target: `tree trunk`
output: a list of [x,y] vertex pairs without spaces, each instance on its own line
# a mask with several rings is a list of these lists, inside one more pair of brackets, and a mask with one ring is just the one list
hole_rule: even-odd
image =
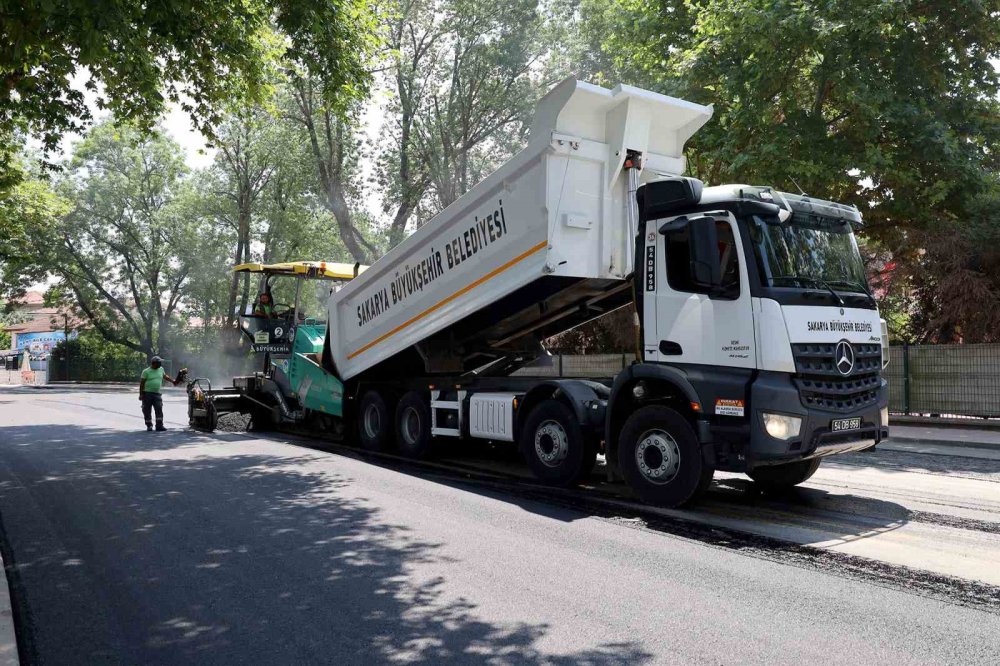
[[345,246],[355,260],[363,264],[370,264],[369,254],[362,245],[360,232],[353,226],[350,210],[345,197],[342,183],[334,179],[329,179],[326,184],[324,202],[328,210],[334,217],[337,224],[339,233]]
[[343,167],[344,139],[342,126],[329,109],[322,110],[323,132],[325,136],[325,145],[321,146],[312,99],[312,88],[308,81],[299,80],[296,85],[296,100],[300,116],[298,120],[302,123],[308,133],[310,148],[317,167],[320,184],[324,193],[323,202],[324,206],[333,216],[337,224],[339,234],[345,246],[355,260],[364,264],[370,264],[370,256],[364,245],[364,239],[353,224],[350,209],[346,200]]
[[[247,306],[249,301],[250,281],[250,277],[249,273],[243,273],[243,284],[242,295],[239,312],[242,314],[246,312]],[[251,261],[249,238],[244,245],[245,255],[243,263],[248,263]]]
[[[240,274],[234,272],[231,280],[228,298],[228,304],[225,322],[227,328],[232,327],[236,319],[236,304],[239,287],[239,282]],[[234,264],[239,264],[243,253],[243,241],[242,236],[238,234],[237,247],[234,259]]]
[[412,212],[413,208],[408,201],[404,201],[399,206],[390,227],[389,236],[389,242],[390,248],[399,244],[403,239],[407,222]]

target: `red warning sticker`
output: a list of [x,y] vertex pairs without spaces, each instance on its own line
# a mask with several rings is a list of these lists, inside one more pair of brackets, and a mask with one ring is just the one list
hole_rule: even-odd
[[715,414],[718,415],[743,417],[745,412],[743,400],[735,399],[728,399],[718,398],[715,403]]

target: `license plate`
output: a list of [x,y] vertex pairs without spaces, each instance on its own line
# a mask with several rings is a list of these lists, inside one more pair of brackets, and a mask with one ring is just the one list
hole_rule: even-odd
[[836,419],[831,421],[831,431],[836,432],[859,429],[861,426],[861,417],[852,417],[854,418]]

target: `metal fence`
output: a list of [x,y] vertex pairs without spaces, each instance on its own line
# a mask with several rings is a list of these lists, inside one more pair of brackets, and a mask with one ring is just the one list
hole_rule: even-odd
[[890,411],[895,413],[940,416],[1000,417],[1000,344],[963,344],[959,345],[910,345],[891,347],[889,351],[890,364],[885,370],[890,390]]
[[[920,345],[894,346],[889,349],[889,364],[884,372],[889,385],[890,411],[897,414],[991,418],[1000,417],[1000,344],[964,344],[960,345]],[[632,362],[632,354],[556,355],[550,357],[551,364],[530,366],[517,371],[515,375],[551,377],[612,377]]]

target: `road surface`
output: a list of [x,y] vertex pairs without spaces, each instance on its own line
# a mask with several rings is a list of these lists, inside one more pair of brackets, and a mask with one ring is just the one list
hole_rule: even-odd
[[394,469],[288,438],[236,433],[202,434],[185,430],[183,395],[171,393],[165,401],[169,433],[144,433],[135,392],[69,389],[0,389],[0,533],[24,663],[282,664],[411,662],[456,663],[1000,663],[1000,580],[1000,463],[995,459],[887,451],[827,462],[807,487],[785,498],[760,498],[750,484],[733,475],[720,476],[703,506],[686,512],[647,511],[619,497],[595,504],[417,469]]

